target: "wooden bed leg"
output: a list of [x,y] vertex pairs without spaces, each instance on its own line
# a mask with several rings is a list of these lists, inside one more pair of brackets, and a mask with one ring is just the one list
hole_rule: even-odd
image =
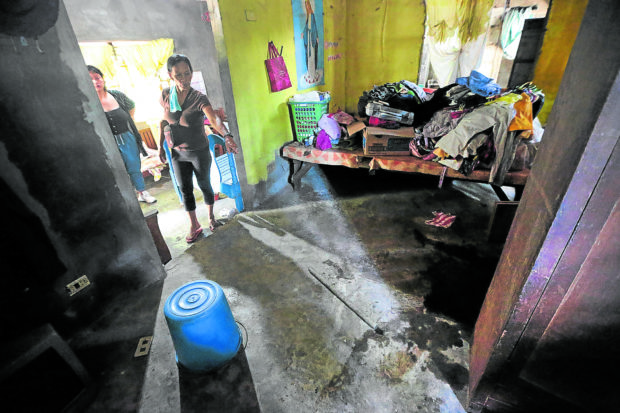
[[311,169],[314,164],[293,159],[289,159],[289,173],[288,182],[295,191],[301,186],[300,179]]
[[293,186],[294,189],[294,186],[292,182],[292,178],[294,174],[295,167],[294,160],[289,158],[288,160],[289,168],[289,172],[287,180],[287,182]]
[[447,167],[444,166],[441,173],[439,181],[438,188],[441,189],[443,185],[444,179],[447,171]]

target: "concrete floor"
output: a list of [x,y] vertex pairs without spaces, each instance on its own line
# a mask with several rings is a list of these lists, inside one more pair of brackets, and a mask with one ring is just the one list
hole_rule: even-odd
[[[189,247],[184,240],[187,230],[186,217],[166,175],[157,183],[149,183],[149,190],[159,201],[152,206],[142,205],[143,210],[157,207],[160,227],[173,256],[162,291],[141,395],[127,411],[154,412],[245,411],[280,412],[303,411],[337,412],[463,412],[466,405],[469,350],[474,323],[503,246],[487,242],[487,229],[497,198],[488,185],[462,182],[444,183],[444,189],[437,189],[437,177],[381,172],[371,177],[367,171],[335,167],[314,167],[302,180],[302,188],[295,192],[283,181],[262,209],[237,215],[212,234],[207,230],[204,237]],[[222,286],[236,320],[242,325],[243,348],[228,365],[207,374],[197,374],[177,369],[172,341],[163,316],[163,302],[179,286],[198,279],[212,279]],[[458,215],[451,228],[436,228],[423,223],[437,210]],[[230,198],[216,201],[216,214],[235,205]],[[202,223],[206,224],[204,204],[197,209]],[[372,330],[377,325],[384,334]]]

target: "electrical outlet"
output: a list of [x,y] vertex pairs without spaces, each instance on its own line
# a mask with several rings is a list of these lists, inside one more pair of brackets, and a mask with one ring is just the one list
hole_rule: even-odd
[[152,342],[153,336],[146,336],[141,338],[140,339],[138,345],[134,354],[134,357],[137,357],[146,355],[149,353],[151,344]]
[[69,293],[70,297],[74,295],[89,285],[90,285],[90,282],[85,274],[77,279],[68,284],[67,284],[66,288]]

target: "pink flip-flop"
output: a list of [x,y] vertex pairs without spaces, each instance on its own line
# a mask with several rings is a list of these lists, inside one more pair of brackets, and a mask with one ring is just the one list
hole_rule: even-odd
[[186,236],[186,238],[185,239],[187,243],[192,243],[196,241],[202,233],[203,231],[203,230],[200,226],[193,234]]

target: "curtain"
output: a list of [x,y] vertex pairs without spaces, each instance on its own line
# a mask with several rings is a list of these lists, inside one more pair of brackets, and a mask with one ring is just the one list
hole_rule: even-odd
[[155,133],[160,119],[162,109],[158,102],[161,94],[162,82],[167,82],[168,76],[165,66],[168,58],[174,51],[174,43],[172,39],[157,39],[159,40],[139,42],[133,41],[126,41],[87,43],[81,43],[80,48],[86,63],[97,67],[103,72],[107,88],[120,90],[136,103],[136,110],[134,118],[137,122],[146,122]]
[[87,65],[92,65],[100,69],[104,75],[104,78],[114,77],[116,70],[113,63],[113,48],[104,43],[89,43],[87,44],[80,44],[80,48],[85,61]]
[[117,48],[117,53],[123,57],[130,72],[135,70],[141,77],[148,77],[156,75],[160,69],[164,67],[169,56],[173,53],[174,45],[172,39],[159,39],[143,44],[130,44],[126,45],[120,42]]
[[122,75],[118,72],[125,70],[131,75],[137,75],[141,77],[148,77],[157,76],[158,71],[162,69],[166,63],[167,59],[174,51],[174,43],[172,39],[159,39],[154,41],[142,42],[125,42],[121,41],[104,43],[100,42],[92,43],[80,43],[80,48],[86,63],[97,67],[104,73],[104,77],[112,79]]

